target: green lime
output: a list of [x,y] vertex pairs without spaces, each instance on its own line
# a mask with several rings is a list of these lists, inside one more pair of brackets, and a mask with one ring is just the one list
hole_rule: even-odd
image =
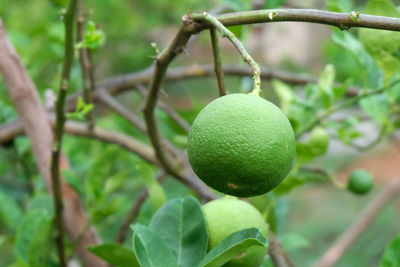
[[349,177],[347,186],[348,190],[356,194],[362,195],[368,193],[373,187],[373,178],[371,174],[365,170],[361,169],[352,172]]
[[[227,197],[212,201],[206,204],[202,207],[206,222],[209,235],[209,244],[208,249],[210,250],[220,242],[233,233],[248,228],[258,228],[266,239],[268,235],[268,226],[259,211],[254,207],[245,201],[230,197]],[[267,248],[258,246],[254,246],[247,249],[245,252],[238,255],[233,259],[224,265],[224,267],[257,267],[261,265],[267,252]]]
[[321,127],[317,126],[311,131],[309,140],[308,144],[310,145],[310,149],[312,150],[314,154],[319,155],[326,153],[327,150],[329,145],[329,135],[325,129]]
[[208,185],[218,191],[234,196],[247,197],[264,194],[280,184],[292,167],[295,151],[295,140],[293,130],[287,118],[279,108],[270,102],[254,94],[231,94],[219,98],[211,102],[198,114],[190,130],[188,138],[188,154],[190,163],[195,173]]

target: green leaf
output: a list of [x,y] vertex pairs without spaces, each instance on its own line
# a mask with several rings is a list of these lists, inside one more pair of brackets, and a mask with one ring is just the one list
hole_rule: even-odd
[[66,116],[69,119],[74,119],[83,120],[88,113],[94,108],[94,105],[92,104],[86,104],[83,99],[82,97],[78,97],[77,102],[76,108],[74,112],[72,113],[67,113]]
[[259,230],[255,228],[248,228],[234,233],[230,235],[225,239],[218,244],[212,249],[211,249],[198,265],[198,267],[219,267],[235,257],[235,256],[240,254],[247,250],[249,247],[256,246],[260,246],[267,247],[267,241]]
[[327,4],[327,8],[329,11],[338,12],[349,12],[353,10],[353,5],[352,1],[344,0],[328,0],[326,6]]
[[9,195],[4,192],[0,191],[0,219],[5,225],[5,226],[11,230],[16,230],[19,224],[22,219],[22,213],[21,209],[11,195]]
[[150,202],[154,210],[155,211],[156,211],[162,206],[166,203],[167,199],[165,193],[163,189],[156,179],[156,176],[153,170],[149,165],[145,164],[140,164],[142,165],[137,165],[136,167],[139,171],[140,175],[144,182],[148,191],[149,197]]
[[272,86],[276,95],[278,96],[280,103],[280,107],[285,114],[289,114],[291,104],[294,102],[295,98],[294,94],[291,88],[286,84],[278,80],[272,80]]
[[376,89],[381,88],[383,84],[383,78],[381,70],[378,67],[375,61],[368,53],[363,46],[351,33],[334,29],[332,36],[332,40],[337,44],[348,50],[353,56],[355,60],[356,60],[362,71],[365,85],[371,88]]
[[119,151],[117,147],[112,146],[108,148],[96,158],[95,162],[92,165],[88,173],[87,179],[85,181],[85,188],[89,198],[99,199],[100,197],[104,196],[102,193],[103,185],[107,178],[110,174],[112,170],[114,159],[117,158]]
[[[40,210],[33,210],[24,216],[24,217],[18,228],[16,236],[15,246],[14,248],[17,256],[23,261],[28,262],[31,260],[46,258],[48,252],[48,248],[46,244],[51,244],[51,242],[47,239],[47,235],[42,232],[47,233],[46,230],[50,225],[51,217],[49,217],[47,212]],[[36,253],[39,255],[32,255]],[[43,247],[41,250],[41,245]]]
[[148,227],[138,224],[137,224],[131,228],[134,232],[133,241],[133,247],[134,251],[139,263],[143,267],[178,267],[177,261],[172,251],[167,244],[156,231]]
[[48,266],[48,262],[51,255],[51,251],[53,247],[52,240],[52,229],[53,222],[52,218],[48,218],[41,223],[36,232],[32,235],[32,239],[29,245],[28,254],[28,261],[31,267],[37,267]]
[[130,172],[128,171],[121,171],[107,178],[107,179],[104,186],[104,193],[107,195],[120,188],[124,183],[129,176]]
[[[391,31],[361,28],[359,31],[359,37],[366,50],[375,58],[379,67],[384,71],[385,81],[392,77],[400,68],[400,60],[396,55],[400,47],[400,33]],[[388,0],[369,0],[363,12],[367,14],[394,17],[400,17],[400,14],[394,4]]]
[[306,181],[305,177],[294,175],[289,174],[283,181],[281,184],[280,184],[273,190],[274,194],[278,195],[278,196],[287,194],[293,190],[295,188],[304,184]]
[[380,263],[380,267],[400,267],[400,234],[399,234],[388,244],[381,259]]
[[112,243],[107,243],[96,246],[93,246],[88,248],[89,251],[116,267],[140,267],[140,266],[133,251],[121,245]]
[[84,35],[83,41],[79,42],[75,47],[76,49],[87,48],[94,50],[100,47],[104,44],[105,40],[105,34],[103,30],[99,29],[96,28],[96,24],[92,21],[88,21]]
[[251,9],[252,1],[250,0],[220,0],[221,3],[219,4],[222,6],[230,7],[233,11],[238,11],[249,10]]
[[318,83],[318,96],[322,101],[322,106],[326,109],[330,107],[333,103],[335,99],[334,100],[334,95],[333,88],[335,76],[335,70],[333,66],[334,65],[328,64],[324,69],[321,75],[320,76]]
[[54,206],[53,199],[49,194],[45,193],[37,195],[36,196],[29,200],[26,210],[30,212],[34,210],[39,210],[46,213],[46,216],[51,217],[53,217],[54,213]]
[[177,198],[170,200],[161,208],[156,212],[149,227],[158,232],[172,250],[177,259],[179,267],[189,267],[193,266],[201,260],[206,253],[208,242],[208,235],[205,222],[201,208],[197,200],[191,196],[183,198]]
[[389,105],[387,97],[385,94],[379,94],[377,95],[373,95],[366,97],[362,98],[359,102],[359,104],[364,111],[376,122],[380,125],[387,125],[388,123],[388,105]]
[[355,139],[364,135],[356,129],[356,126],[360,123],[360,119],[358,117],[352,116],[341,122],[329,122],[328,126],[335,129],[340,140],[345,144],[349,144]]
[[243,34],[244,26],[242,25],[233,25],[235,26],[230,26],[226,28],[233,33],[235,37],[236,37],[240,40],[243,36]]
[[283,248],[287,251],[303,248],[307,248],[310,247],[310,242],[308,241],[302,236],[297,233],[286,233],[279,236],[279,240],[281,241]]
[[270,0],[266,1],[266,2],[264,6],[264,9],[274,9],[279,7],[283,5],[288,1],[286,0]]

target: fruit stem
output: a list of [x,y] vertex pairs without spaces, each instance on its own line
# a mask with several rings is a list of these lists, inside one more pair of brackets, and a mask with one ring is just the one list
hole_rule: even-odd
[[261,91],[261,82],[260,73],[261,73],[259,65],[256,62],[249,54],[244,47],[240,40],[220,22],[219,22],[217,18],[213,16],[206,12],[198,13],[192,14],[192,18],[196,20],[202,19],[208,22],[213,26],[221,33],[222,37],[229,39],[241,55],[243,60],[250,65],[253,71],[253,78],[254,82],[253,89],[251,93],[256,95],[260,95]]

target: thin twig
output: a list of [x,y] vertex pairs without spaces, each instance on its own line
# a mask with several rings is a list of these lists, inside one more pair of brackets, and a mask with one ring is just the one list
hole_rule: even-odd
[[216,31],[214,27],[210,28],[210,32],[212,47],[214,59],[214,71],[215,71],[218,83],[219,91],[220,96],[226,95],[226,90],[224,82],[224,76],[222,70],[222,59],[219,42],[218,36]]
[[69,85],[69,81],[70,71],[73,59],[74,51],[73,25],[76,11],[77,0],[70,0],[68,6],[67,10],[64,16],[65,32],[65,49],[61,81],[56,103],[56,124],[52,148],[51,170],[52,178],[52,185],[54,198],[55,214],[55,237],[57,245],[57,250],[61,267],[66,267],[65,251],[63,237],[64,228],[63,221],[63,207],[62,194],[60,182],[60,158],[65,117],[64,107]]
[[[148,193],[147,188],[143,188],[136,199],[135,200],[131,208],[126,215],[120,228],[116,238],[115,242],[122,244],[125,240],[128,233],[130,224],[134,221],[139,213],[140,209],[142,205],[148,197]],[[167,177],[165,172],[161,171],[157,176],[156,178],[158,182],[161,182]]]
[[275,235],[271,232],[269,232],[269,244],[268,253],[274,265],[274,266],[281,267],[293,267],[295,266],[284,249],[283,249],[282,245],[280,241],[276,239]]
[[215,17],[211,15],[206,12],[201,13],[203,14],[193,14],[192,17],[195,21],[205,21],[212,24],[217,30],[221,32],[222,36],[229,39],[241,55],[244,61],[249,64],[253,71],[253,81],[254,79],[253,92],[255,94],[260,95],[261,91],[260,87],[261,83],[260,73],[261,73],[259,65],[256,62],[250,55],[244,47],[240,40],[230,31]]
[[[136,154],[144,160],[154,165],[161,167],[161,164],[155,156],[153,149],[149,146],[134,138],[125,134],[109,131],[95,126],[93,132],[89,132],[85,124],[68,120],[65,124],[65,131],[67,134],[95,139],[105,142],[115,144],[126,150]],[[207,201],[212,200],[217,198],[217,196],[209,190],[207,186],[199,180],[188,165],[186,156],[185,161],[185,167],[182,172],[177,178],[194,191],[194,192]],[[13,122],[0,125],[0,144],[11,140],[17,136],[23,134],[24,132],[22,125],[18,120]],[[54,118],[49,117],[50,122],[54,125]]]
[[[21,120],[14,123],[8,123],[0,126],[0,143],[5,140],[12,140],[15,136],[24,132],[29,138],[38,168],[51,195],[52,189],[52,181],[50,167],[51,150],[53,135],[51,126],[48,122],[47,115],[44,107],[41,103],[36,87],[25,69],[19,56],[16,52],[8,38],[1,20],[0,21],[0,70],[14,106]],[[80,199],[76,192],[62,180],[61,181],[65,208],[64,217],[66,229],[71,240],[75,240],[78,233],[86,221],[87,216]],[[104,261],[88,251],[85,247],[99,244],[100,240],[95,228],[91,227],[85,234],[83,241],[77,249],[78,254],[82,262],[86,266],[96,266],[101,267],[106,266]],[[65,166],[69,163],[64,159],[60,164]]]
[[[94,99],[98,89],[105,89],[110,95],[115,95],[121,93],[137,88],[137,84],[146,84],[151,80],[153,68],[129,74],[115,76],[99,82],[96,89],[93,93]],[[191,65],[193,66],[188,66],[173,68],[169,69],[165,75],[164,82],[171,82],[183,79],[191,79],[215,76],[214,67],[210,65]],[[298,74],[281,70],[267,69],[261,69],[261,78],[267,80],[277,79],[292,85],[305,85],[309,83],[317,83],[319,78],[303,74]],[[251,77],[252,73],[247,67],[233,65],[223,66],[222,70],[226,76]],[[68,97],[67,104],[67,110],[72,111],[75,109],[77,97],[82,94],[78,92]],[[356,96],[361,87],[354,86],[349,86],[346,95],[349,96]],[[341,86],[341,84],[337,84],[335,86]]]
[[138,116],[131,112],[125,107],[113,98],[111,97],[109,93],[102,89],[98,89],[96,95],[96,99],[109,108],[114,111],[121,116],[131,123],[134,126],[141,131],[141,132],[146,133],[146,126],[145,124]]
[[[158,100],[157,105],[157,107],[164,111],[170,118],[174,121],[187,133],[189,132],[190,128],[190,127],[189,123],[176,112],[172,109],[165,103],[162,100]],[[136,89],[144,96],[146,96],[147,91],[144,85],[140,83],[136,84]]]
[[143,111],[149,137],[154,148],[157,157],[165,170],[177,177],[181,176],[183,168],[182,163],[178,156],[168,152],[162,140],[158,127],[154,112],[158,98],[158,94],[160,90],[162,81],[166,72],[166,70],[169,64],[177,54],[182,52],[193,31],[188,29],[192,23],[192,22],[187,15],[183,19],[183,24],[170,45],[158,55],[155,61],[155,65],[153,77],[150,84]]
[[390,183],[385,186],[385,188],[368,203],[357,218],[337,240],[333,244],[324,254],[319,261],[314,265],[317,267],[329,267],[334,265],[343,255],[348,249],[367,228],[371,223],[374,219],[380,210],[393,198],[399,195],[400,189],[400,177],[395,177]]
[[[86,47],[80,47],[79,50],[79,56],[82,76],[83,86],[83,98],[85,103],[88,104],[92,103],[91,93],[95,88],[95,83],[93,67],[91,57],[91,51]],[[83,0],[78,0],[77,5],[77,37],[78,35],[77,41],[82,43],[84,36],[84,23],[83,4]],[[93,110],[90,110],[86,116],[87,121],[89,130],[92,130],[94,126],[94,115]]]
[[391,87],[400,82],[400,80],[397,80],[393,82],[386,86],[376,90],[372,90],[365,93],[361,92],[357,95],[346,100],[332,107],[317,117],[313,119],[295,134],[296,138],[298,138],[311,129],[320,123],[329,116],[337,111],[341,110],[350,106],[363,98],[377,94],[383,93],[386,90]]

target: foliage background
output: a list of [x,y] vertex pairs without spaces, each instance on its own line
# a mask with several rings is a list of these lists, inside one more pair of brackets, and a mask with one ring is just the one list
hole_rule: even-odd
[[[154,50],[149,44],[155,41],[160,49],[164,48],[179,25],[181,16],[191,8],[195,11],[226,5],[241,10],[250,9],[251,1],[208,1],[190,0],[167,1],[161,0],[137,1],[98,1],[90,0],[85,2],[86,15],[104,31],[106,36],[106,43],[94,53],[95,72],[98,79],[141,70],[151,65]],[[121,221],[143,186],[137,167],[146,164],[137,157],[114,146],[82,138],[66,137],[63,147],[72,167],[63,174],[68,182],[80,193],[93,222],[105,242],[113,242]],[[0,266],[5,266],[23,260],[31,253],[41,250],[41,240],[27,248],[23,241],[28,237],[22,235],[39,236],[52,214],[51,200],[39,175],[27,138],[19,137],[13,143],[0,146]],[[352,220],[373,194],[377,192],[385,181],[377,181],[377,186],[371,194],[360,198],[336,189],[329,182],[306,185],[279,199],[276,211],[278,222],[278,236],[298,266],[308,266],[317,259]],[[22,58],[42,97],[47,88],[57,89],[63,54],[63,26],[60,17],[63,0],[2,0],[0,4],[0,16],[3,20],[13,43]],[[393,204],[387,206],[372,225],[346,254],[337,266],[377,266],[386,244],[400,229],[400,216],[398,205]],[[265,58],[262,65],[298,72],[319,75],[326,64],[331,64],[336,68],[336,82],[345,82],[350,76],[353,84],[363,86],[363,70],[349,50],[344,49],[330,38],[319,41],[321,47],[315,63],[305,66],[284,57],[277,63],[272,64]],[[195,80],[173,82],[165,86],[166,101],[178,110],[190,123],[202,107],[218,94],[214,77]],[[343,147],[338,143],[331,143],[330,153],[315,162],[337,172],[349,164],[349,159],[355,159],[361,154]],[[122,119],[98,106],[96,123],[105,128],[133,135],[148,144],[147,138]],[[202,34],[188,49],[189,56],[182,56],[173,64],[212,63],[210,43],[206,34]],[[299,6],[308,7],[315,5],[340,11],[361,10],[367,1],[331,1],[295,1]],[[185,147],[185,133],[162,112],[158,112],[162,133],[178,146]],[[17,117],[6,92],[4,83],[0,82],[0,123],[10,121]],[[161,184],[169,198],[191,194],[190,190],[171,177]],[[143,99],[137,93],[128,92],[117,99],[139,114]],[[234,29],[236,33],[251,46],[257,33],[264,26],[247,26]],[[226,78],[230,92],[238,92],[248,89],[248,79]],[[222,42],[224,63],[242,64],[230,45]],[[78,62],[76,60],[72,70],[72,91],[80,90],[82,84]],[[153,213],[150,205],[146,200],[137,222],[148,223]],[[266,97],[277,101],[270,84],[265,84]],[[41,212],[42,221],[32,224],[30,220]],[[296,42],[289,36],[285,36],[288,42]],[[379,148],[378,152],[386,151],[384,146]],[[330,36],[330,29],[326,27],[325,32]],[[359,30],[351,30],[356,37]],[[262,51],[251,51],[256,55]],[[340,150],[331,147],[339,146]]]

